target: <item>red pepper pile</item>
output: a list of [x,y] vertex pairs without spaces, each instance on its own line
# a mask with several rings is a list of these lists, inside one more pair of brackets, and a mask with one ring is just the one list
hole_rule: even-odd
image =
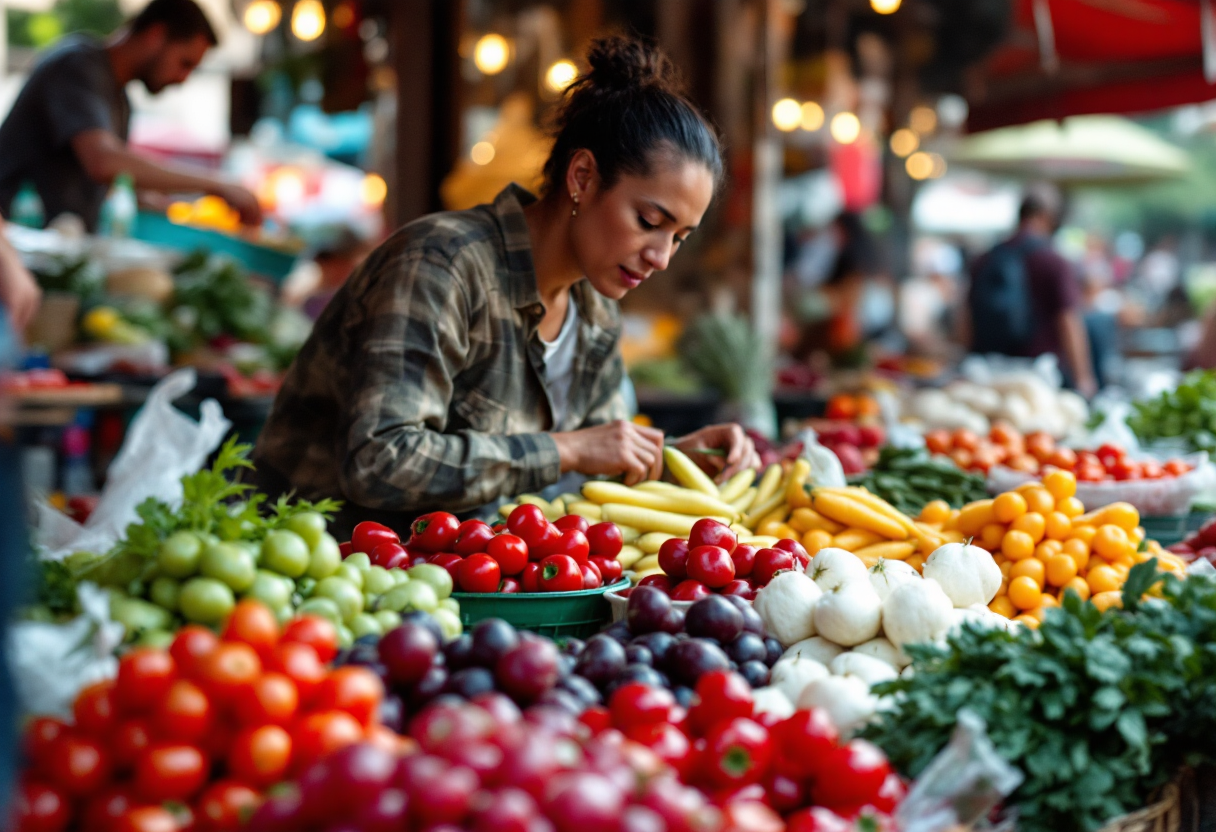
[[589,524],[584,518],[570,515],[551,523],[535,505],[520,505],[511,513],[506,523],[493,526],[476,519],[461,522],[449,512],[433,512],[415,520],[409,540],[404,544],[392,529],[367,521],[356,526],[351,542],[342,546],[344,557],[355,552],[367,553],[373,564],[387,568],[406,567],[424,562],[440,565],[450,573],[457,591],[476,593],[565,592],[608,586],[620,580],[624,571],[616,558],[622,547],[621,530],[612,523]]

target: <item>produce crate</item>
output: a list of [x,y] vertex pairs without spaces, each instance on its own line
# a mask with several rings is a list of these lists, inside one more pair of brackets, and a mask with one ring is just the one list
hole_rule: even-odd
[[459,601],[461,621],[467,629],[486,618],[501,618],[519,629],[531,631],[544,636],[585,638],[598,632],[611,620],[611,611],[604,592],[629,587],[628,579],[623,578],[613,584],[595,589],[566,592],[531,593],[453,593],[453,597]]
[[241,263],[252,272],[262,275],[278,283],[282,282],[294,267],[298,253],[255,243],[236,236],[215,230],[172,223],[164,214],[148,211],[140,211],[132,236],[139,239],[186,253],[199,249],[225,254]]
[[1181,541],[1200,528],[1210,515],[1204,512],[1192,512],[1185,515],[1158,517],[1146,516],[1141,518],[1141,524],[1145,529],[1147,537],[1156,541],[1167,547]]
[[1138,811],[1114,819],[1099,830],[1099,832],[1178,832],[1181,826],[1181,809],[1178,786],[1172,782],[1165,785],[1160,791],[1157,801]]

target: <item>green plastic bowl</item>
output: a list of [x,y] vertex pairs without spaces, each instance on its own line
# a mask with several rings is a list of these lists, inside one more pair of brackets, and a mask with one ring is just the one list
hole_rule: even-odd
[[453,593],[452,597],[459,601],[461,619],[466,630],[486,618],[500,618],[520,629],[551,637],[564,637],[586,638],[600,631],[612,619],[611,609],[603,593],[628,587],[629,579],[623,578],[613,584],[593,589],[568,592],[502,594],[498,593]]

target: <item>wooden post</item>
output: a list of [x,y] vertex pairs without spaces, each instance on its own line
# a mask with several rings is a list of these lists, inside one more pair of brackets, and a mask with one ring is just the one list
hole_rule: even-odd
[[753,157],[754,169],[752,208],[752,261],[751,310],[752,322],[770,357],[776,355],[781,312],[782,254],[781,226],[777,193],[782,173],[783,155],[782,143],[771,121],[770,112],[776,96],[776,86],[781,65],[782,15],[778,0],[758,0],[761,5],[761,24],[758,28],[761,55],[756,74]]

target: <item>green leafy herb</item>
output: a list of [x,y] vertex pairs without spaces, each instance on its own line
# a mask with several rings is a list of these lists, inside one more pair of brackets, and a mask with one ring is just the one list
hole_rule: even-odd
[[1190,450],[1216,452],[1216,371],[1200,370],[1188,374],[1174,390],[1165,392],[1153,399],[1134,403],[1132,412],[1126,423],[1143,443],[1173,440],[1182,440]]

